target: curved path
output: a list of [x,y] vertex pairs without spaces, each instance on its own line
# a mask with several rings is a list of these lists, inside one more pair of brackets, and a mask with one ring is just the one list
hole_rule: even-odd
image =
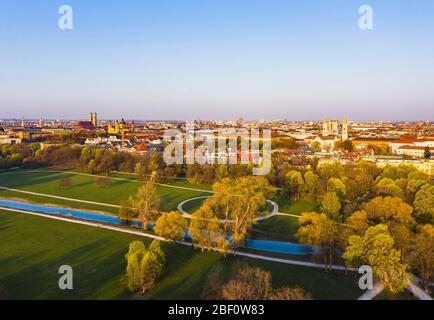
[[[177,208],[180,213],[186,218],[191,219],[192,215],[183,209],[183,207],[186,203],[197,200],[209,198],[211,196],[200,196],[202,197],[197,197],[185,200],[178,204]],[[256,218],[255,221],[259,222],[270,218],[274,216],[279,215],[279,207],[277,203],[271,200],[267,200],[267,202],[271,204],[273,208],[271,212],[268,215],[261,217]],[[222,223],[229,223],[234,221],[232,220],[228,220],[220,219],[219,221]]]

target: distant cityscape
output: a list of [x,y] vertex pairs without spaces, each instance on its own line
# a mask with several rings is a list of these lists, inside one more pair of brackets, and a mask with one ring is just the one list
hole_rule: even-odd
[[[301,165],[308,165],[312,157],[318,157],[320,163],[337,162],[345,163],[362,159],[376,163],[381,167],[406,163],[412,164],[420,170],[430,175],[434,175],[434,122],[427,121],[413,122],[367,121],[351,121],[344,116],[342,120],[329,119],[325,116],[322,122],[318,121],[261,120],[255,121],[246,121],[242,118],[234,120],[218,121],[197,120],[194,122],[195,130],[206,130],[210,134],[224,128],[270,129],[274,138],[291,138],[298,147],[294,149],[282,147],[274,148],[272,152],[281,152]],[[185,123],[180,121],[109,120],[99,120],[97,112],[90,112],[87,121],[77,120],[14,119],[0,120],[0,144],[41,143],[41,148],[63,144],[63,141],[55,141],[60,136],[75,134],[83,137],[82,145],[112,150],[143,154],[152,151],[163,152],[162,138],[165,130],[177,128],[185,131]]]

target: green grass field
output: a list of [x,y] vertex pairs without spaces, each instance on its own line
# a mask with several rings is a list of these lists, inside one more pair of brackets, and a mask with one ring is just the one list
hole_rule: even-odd
[[[126,266],[124,257],[131,241],[139,239],[149,244],[148,239],[116,232],[38,217],[4,211],[0,211],[0,286],[0,299],[134,299],[140,298],[153,299],[199,299],[208,273],[219,266],[229,273],[235,262],[244,261],[250,265],[260,267],[272,273],[274,287],[299,286],[304,288],[317,299],[355,299],[361,294],[353,277],[337,272],[327,272],[316,269],[234,257],[226,259],[218,254],[203,253],[188,247],[164,244],[168,263],[164,276],[158,286],[144,297],[138,297],[127,290],[122,278]],[[57,272],[59,265],[72,265],[74,272],[74,281],[75,289],[71,291],[60,291],[57,284],[60,276]]]
[[274,216],[274,217],[258,223],[254,225],[253,230],[253,238],[256,239],[270,240],[288,242],[297,242],[294,235],[298,228],[299,224],[298,219],[294,217],[282,216]]
[[[128,181],[116,180],[112,179],[110,188],[98,188],[95,184],[95,177],[91,176],[86,176],[69,173],[64,173],[45,171],[31,171],[21,171],[5,174],[0,174],[0,186],[45,194],[103,203],[119,205],[122,201],[127,199],[131,195],[135,195],[140,185],[136,180]],[[38,203],[48,203],[75,208],[102,211],[115,214],[119,211],[117,208],[76,202],[20,193],[12,191],[0,190],[0,198],[13,198],[22,199]],[[157,191],[161,198],[161,210],[166,211],[175,210],[178,204],[184,200],[208,194],[204,192],[172,188],[164,186],[158,186]],[[66,189],[59,188],[59,181],[65,175],[69,175],[72,186]],[[181,181],[183,187],[194,187],[185,181]],[[175,182],[176,185],[180,184]]]
[[279,211],[283,213],[287,213],[291,214],[300,215],[306,212],[317,211],[318,207],[313,203],[304,200],[294,201],[288,199],[282,195],[280,195],[274,199],[279,206]]

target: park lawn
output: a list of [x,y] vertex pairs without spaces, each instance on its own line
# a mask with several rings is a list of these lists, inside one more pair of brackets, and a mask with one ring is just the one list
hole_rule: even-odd
[[[5,211],[0,211],[0,287],[0,299],[134,299],[142,298],[151,299],[199,299],[209,273],[219,266],[228,274],[235,264],[241,262],[267,270],[272,273],[274,287],[295,286],[304,288],[317,299],[354,299],[361,295],[354,278],[339,272],[326,272],[322,270],[237,257],[226,258],[214,253],[203,253],[192,248],[171,244],[162,244],[167,254],[167,267],[164,275],[157,287],[144,297],[139,297],[127,291],[123,276],[126,265],[124,257],[132,240],[140,240],[149,245],[149,239],[113,231]],[[60,265],[71,265],[74,271],[74,291],[60,291],[57,284],[60,276],[57,272]]]
[[[112,179],[110,187],[104,188],[105,187],[98,188],[95,184],[95,176],[86,176],[70,173],[30,170],[26,170],[0,175],[0,186],[34,192],[64,197],[97,202],[118,205],[123,201],[127,200],[130,195],[135,195],[140,185],[138,181],[125,181]],[[74,202],[70,201],[25,194],[11,191],[0,190],[0,197],[7,198],[19,198],[34,202],[43,203],[51,203],[74,208],[103,211],[110,213],[117,213],[119,209],[111,207]],[[157,191],[161,198],[161,210],[166,211],[175,210],[178,204],[184,200],[195,197],[208,194],[203,192],[168,187],[166,186],[157,186]],[[71,187],[64,189],[59,188],[60,179],[65,175],[69,175],[71,183]]]
[[[160,182],[163,184],[170,184],[168,185],[183,187],[197,189],[207,191],[212,191],[212,184],[198,184],[190,183],[187,179],[181,178],[167,178],[166,181]],[[113,177],[132,180],[132,181],[136,181],[138,180],[136,174],[132,173],[128,173],[112,172],[109,176]]]
[[256,223],[253,227],[253,231],[252,235],[254,239],[265,240],[281,241],[286,242],[297,242],[294,235],[297,231],[299,226],[298,219],[294,217],[286,216],[275,216],[263,221]]
[[192,214],[200,208],[205,200],[207,199],[205,198],[199,198],[201,199],[196,199],[188,202],[183,205],[183,209],[187,212],[191,214]]
[[306,212],[318,211],[318,206],[315,204],[311,202],[304,200],[294,201],[287,199],[284,195],[280,195],[274,199],[279,206],[279,211],[283,213],[287,213],[291,214],[300,215]]

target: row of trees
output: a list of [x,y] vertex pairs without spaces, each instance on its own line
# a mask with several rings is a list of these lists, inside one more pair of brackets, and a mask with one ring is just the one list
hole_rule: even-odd
[[13,145],[0,145],[0,170],[8,169],[15,167],[27,166],[29,167],[33,165],[35,161],[34,159],[34,155],[39,146],[36,144],[15,144]]

